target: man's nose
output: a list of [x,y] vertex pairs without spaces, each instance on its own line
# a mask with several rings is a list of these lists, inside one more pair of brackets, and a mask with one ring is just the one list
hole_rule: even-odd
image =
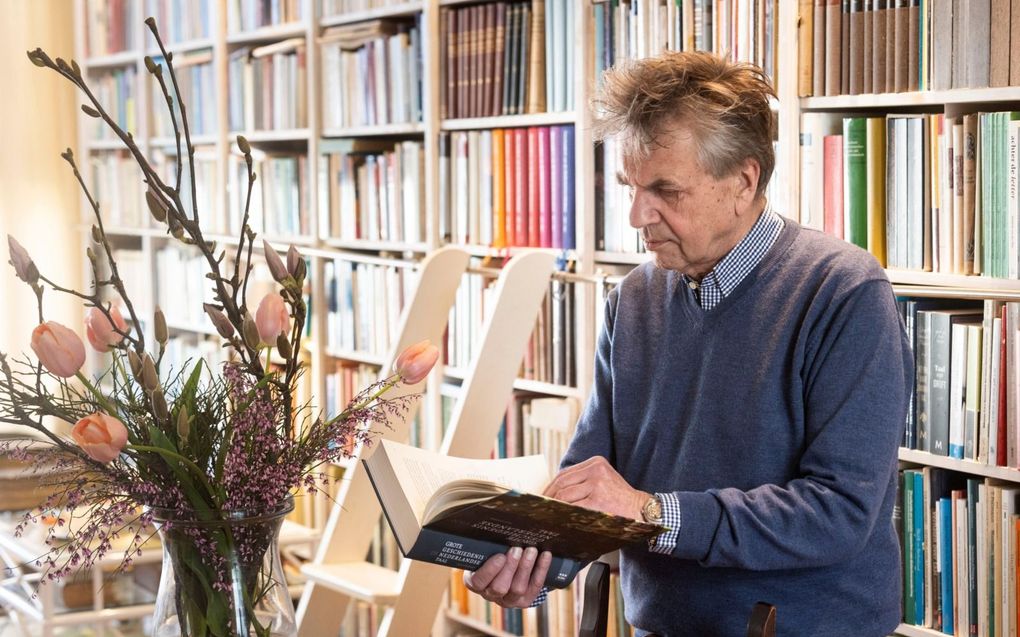
[[658,218],[658,214],[651,197],[640,190],[636,190],[631,199],[631,204],[629,214],[629,222],[631,226],[636,229],[642,228],[655,222]]

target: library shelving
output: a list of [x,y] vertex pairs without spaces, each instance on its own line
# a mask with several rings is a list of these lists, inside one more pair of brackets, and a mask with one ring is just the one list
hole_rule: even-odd
[[[309,391],[319,405],[336,405],[350,388],[384,367],[405,284],[388,286],[381,274],[377,295],[362,293],[362,304],[386,297],[387,316],[360,319],[383,333],[365,344],[329,338],[341,309],[336,273],[358,267],[416,272],[425,255],[445,245],[460,245],[472,256],[461,302],[451,311],[453,334],[469,334],[483,315],[486,285],[467,280],[492,281],[501,267],[531,249],[547,250],[563,261],[554,282],[571,284],[572,311],[565,328],[572,336],[569,357],[573,383],[527,376],[523,362],[515,393],[583,403],[591,382],[593,352],[605,290],[625,272],[649,258],[627,226],[625,195],[615,183],[612,144],[596,147],[590,142],[587,106],[602,69],[626,59],[651,55],[662,49],[708,49],[757,62],[776,80],[777,166],[769,196],[777,212],[823,229],[822,194],[811,190],[823,165],[823,148],[801,145],[824,122],[826,135],[842,132],[843,117],[960,116],[1020,108],[1017,87],[1000,86],[851,94],[806,92],[805,59],[813,60],[813,3],[769,0],[575,2],[571,0],[395,0],[193,0],[188,2],[76,0],[78,60],[89,75],[107,77],[111,105],[123,96],[123,119],[132,123],[143,152],[164,155],[161,166],[176,171],[176,139],[153,118],[164,110],[142,58],[159,54],[140,21],[147,15],[178,23],[167,46],[176,63],[189,57],[209,66],[198,109],[214,108],[208,128],[191,140],[200,151],[199,210],[213,226],[206,235],[224,245],[236,244],[237,193],[235,135],[243,133],[280,183],[289,184],[262,193],[271,210],[287,210],[288,219],[271,218],[259,228],[279,250],[297,244],[310,261]],[[541,247],[541,239],[520,246],[501,235],[494,206],[481,203],[482,192],[453,193],[447,184],[487,181],[484,197],[500,198],[499,179],[511,179],[529,194],[553,188],[553,172],[541,183],[507,165],[455,154],[448,140],[464,140],[466,148],[496,131],[528,130],[571,128],[573,236],[569,247]],[[112,230],[143,276],[155,284],[150,300],[159,299],[159,254],[185,255],[144,219],[130,219],[131,202],[144,212],[141,188],[131,190],[121,170],[120,141],[94,136],[94,121],[82,116],[78,147],[89,159],[85,177],[118,201],[103,207],[122,212]],[[890,267],[887,274],[902,297],[1015,302],[1020,291],[1016,278]],[[420,443],[437,447],[451,399],[440,388],[465,383],[463,365],[451,358],[430,380],[419,417]],[[903,448],[900,457],[904,468],[931,467],[1005,484],[1020,484],[1020,471]],[[435,635],[471,630],[493,635],[512,634],[451,609],[436,616]],[[202,352],[211,333],[199,316],[172,321],[182,352]],[[344,629],[374,631],[383,613],[359,603]],[[491,220],[458,219],[454,205],[465,194],[462,210],[484,209]],[[324,525],[329,508],[324,500],[309,508],[308,524]],[[102,28],[113,5],[125,7],[114,29]],[[471,337],[459,336],[446,353],[470,351]],[[935,59],[922,54],[917,61],[920,84]],[[939,635],[931,630],[905,624],[898,630],[905,635]],[[526,197],[523,214],[540,214],[542,203]],[[940,0],[924,0],[928,18]],[[87,234],[89,209],[83,205],[83,234]],[[541,338],[540,320],[526,317]],[[351,291],[349,313],[358,295]]]

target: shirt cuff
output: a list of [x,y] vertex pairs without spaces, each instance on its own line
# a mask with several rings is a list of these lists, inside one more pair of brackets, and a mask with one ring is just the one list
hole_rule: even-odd
[[530,604],[528,608],[534,608],[546,602],[547,600],[549,590],[547,587],[543,587],[543,588],[532,603]]
[[679,501],[675,493],[655,493],[662,505],[662,524],[667,530],[649,541],[650,552],[662,554],[671,554],[677,546],[682,517]]

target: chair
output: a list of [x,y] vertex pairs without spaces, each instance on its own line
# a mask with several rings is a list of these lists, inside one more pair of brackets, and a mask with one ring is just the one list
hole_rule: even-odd
[[[590,566],[584,582],[583,601],[579,633],[579,637],[605,637],[607,633],[608,608],[610,597],[609,584],[610,566],[604,562],[598,561]],[[747,627],[747,637],[775,637],[776,607],[764,602],[757,602],[752,610]]]

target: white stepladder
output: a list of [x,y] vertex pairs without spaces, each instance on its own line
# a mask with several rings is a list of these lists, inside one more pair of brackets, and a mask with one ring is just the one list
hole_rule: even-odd
[[[448,568],[404,559],[399,572],[364,561],[382,511],[363,468],[358,463],[348,471],[324,532],[322,541],[314,560],[301,570],[309,579],[298,608],[299,636],[337,635],[350,602],[357,599],[387,607],[378,636],[409,637],[429,635],[448,582]],[[466,372],[461,396],[453,412],[440,451],[447,454],[466,457],[487,457],[493,446],[523,353],[554,269],[555,258],[551,253],[534,251],[515,255],[500,272],[472,359]],[[441,266],[433,261],[456,250],[445,248],[426,258],[417,290],[403,317],[399,337],[388,360],[389,366],[402,348],[426,337],[439,341],[467,258],[466,252],[460,260],[447,256]],[[407,443],[411,414],[404,420],[391,422],[392,428],[382,433],[386,438]],[[363,452],[365,458],[375,450],[374,445]]]

